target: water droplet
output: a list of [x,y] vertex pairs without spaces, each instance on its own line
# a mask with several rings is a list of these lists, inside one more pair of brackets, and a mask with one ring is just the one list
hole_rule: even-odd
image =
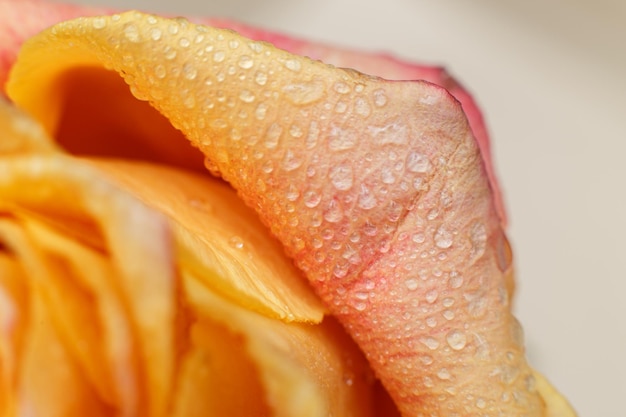
[[470,233],[470,241],[472,245],[470,255],[472,259],[477,259],[483,255],[486,249],[486,245],[487,235],[485,226],[482,222],[478,221],[472,225]]
[[391,184],[395,183],[396,179],[396,178],[391,168],[386,166],[382,168],[381,173],[381,181],[385,184]]
[[388,100],[385,91],[382,89],[378,89],[373,92],[374,103],[377,107],[381,107],[385,106]]
[[238,48],[240,44],[238,40],[233,39],[229,41],[229,47],[234,50]]
[[193,65],[189,63],[185,63],[182,70],[183,72],[183,76],[188,80],[194,80],[196,77],[198,72],[194,65]]
[[348,129],[344,129],[332,124],[328,139],[329,140],[328,145],[331,151],[338,151],[347,150],[353,148],[356,144],[358,140],[358,136],[356,132],[352,130]]
[[462,285],[464,281],[463,277],[460,275],[455,271],[454,271],[450,273],[450,279],[449,281],[451,288],[456,289],[460,288]]
[[303,105],[312,103],[317,101],[323,97],[325,88],[325,83],[315,80],[314,81],[299,83],[289,84],[283,87],[282,90],[290,101],[298,105]]
[[370,116],[371,112],[371,108],[369,104],[366,99],[360,97],[355,100],[354,108],[356,113],[364,117]]
[[124,26],[123,31],[124,35],[128,41],[135,43],[140,42],[141,38],[140,39],[139,31],[136,25],[132,23],[128,23]]
[[411,152],[407,158],[406,165],[407,169],[411,172],[418,173],[424,173],[428,171],[430,167],[430,162],[426,156],[417,152]]
[[439,346],[440,345],[438,341],[432,337],[423,337],[419,339],[420,343],[421,343],[429,349],[432,350],[436,350]]
[[318,124],[316,121],[311,121],[305,143],[306,148],[308,149],[312,149],[317,145],[317,141],[319,137],[320,131]]
[[352,386],[354,383],[354,374],[348,372],[343,375],[343,382],[348,386]]
[[373,208],[377,205],[377,201],[375,197],[368,187],[363,183],[360,188],[357,205],[364,210],[368,210]]
[[[408,129],[405,124],[395,121],[383,126],[372,126],[368,127],[368,130],[378,144],[383,145],[389,144],[406,145],[408,142]],[[410,166],[408,170],[411,170]]]
[[425,294],[425,298],[427,302],[431,304],[434,303],[437,299],[439,294],[438,293],[436,289],[434,289],[429,291]]
[[329,175],[332,185],[338,190],[347,190],[351,188],[353,184],[353,172],[351,166],[347,164],[342,163],[331,168]]
[[266,115],[267,115],[268,105],[264,103],[260,103],[257,107],[255,111],[255,115],[258,120],[262,120],[265,119]]
[[448,369],[446,368],[441,368],[437,373],[437,377],[442,380],[447,380],[451,379],[451,375]]
[[303,161],[293,150],[289,149],[285,152],[285,156],[282,162],[282,165],[285,171],[289,172],[294,170],[298,168],[302,165]]
[[342,114],[346,112],[348,108],[348,103],[344,101],[339,101],[335,106],[335,112],[339,114]]
[[287,189],[286,199],[293,202],[295,201],[299,198],[300,194],[300,193],[297,187],[292,184],[290,184],[288,190]]
[[350,86],[347,84],[343,82],[336,82],[333,87],[334,91],[335,91],[340,94],[348,94],[351,90]]
[[426,319],[426,325],[431,328],[432,328],[436,327],[437,323],[437,319],[435,317],[431,316]]
[[242,90],[239,96],[240,100],[241,100],[246,103],[250,103],[254,101],[255,100],[255,96],[251,91],[247,90],[243,89],[245,90]]
[[105,27],[106,25],[106,19],[103,17],[97,17],[92,20],[92,24],[95,29],[101,29]]
[[157,78],[162,79],[166,77],[167,73],[165,66],[161,64],[157,64],[154,69],[154,73]]
[[267,83],[268,77],[266,73],[261,71],[257,71],[255,75],[255,82],[259,85],[263,86]]
[[434,387],[434,383],[432,379],[433,378],[427,377],[429,376],[424,376],[423,378],[423,382],[425,387],[430,388]]
[[213,55],[213,61],[217,63],[220,63],[224,61],[226,56],[225,52],[223,51],[216,51]]
[[316,191],[310,190],[304,193],[304,203],[307,207],[312,208],[314,208],[318,206],[321,200],[321,197]]
[[449,231],[443,226],[440,226],[437,230],[434,237],[435,242],[436,246],[442,249],[446,249],[452,246],[453,240],[453,234]]
[[181,48],[188,48],[191,44],[191,42],[186,38],[184,37],[180,39],[178,43]]
[[452,330],[447,334],[446,339],[449,346],[454,350],[462,350],[466,345],[467,341],[467,337],[465,333],[461,331],[457,330]]
[[479,409],[483,409],[485,408],[487,404],[485,400],[486,399],[480,398],[479,397],[476,401],[476,405]]
[[404,281],[407,288],[408,289],[412,291],[416,290],[418,287],[418,280],[417,280],[414,278],[410,278]]
[[241,56],[238,62],[239,67],[243,69],[249,69],[253,67],[254,65],[254,60],[250,57],[246,55],[242,56]]
[[268,129],[265,138],[265,147],[269,149],[274,149],[278,146],[279,140],[282,134],[282,128],[278,123],[273,123]]
[[324,219],[331,223],[336,223],[340,221],[343,217],[343,213],[337,201],[334,199],[330,201],[327,209],[324,213]]
[[285,67],[290,70],[296,72],[300,71],[301,67],[301,64],[299,60],[295,59],[289,59],[285,61]]
[[455,316],[455,313],[451,310],[444,310],[442,313],[443,317],[447,320],[453,320]]
[[237,236],[234,236],[229,239],[229,244],[233,247],[237,249],[243,249],[244,245],[244,242],[241,237]]

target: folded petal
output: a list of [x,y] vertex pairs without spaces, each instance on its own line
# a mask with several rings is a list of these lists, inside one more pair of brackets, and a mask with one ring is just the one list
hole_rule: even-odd
[[[153,105],[207,157],[207,166],[230,182],[248,205],[255,208],[361,348],[404,414],[433,413],[535,415],[543,414],[544,404],[525,359],[521,329],[509,310],[511,255],[479,145],[460,105],[445,89],[426,82],[392,82],[329,66],[241,37],[235,33],[135,13],[84,19],[62,24],[27,42],[7,88],[14,101],[42,120],[48,132],[58,132],[65,100],[72,92],[58,87],[95,67],[115,70],[124,78],[134,96]],[[155,143],[168,138],[154,136]]]

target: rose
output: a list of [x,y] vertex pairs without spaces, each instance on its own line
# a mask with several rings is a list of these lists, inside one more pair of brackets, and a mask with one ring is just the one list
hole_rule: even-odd
[[[71,113],[92,104],[72,93],[72,88],[95,76],[108,94],[116,91],[116,84],[101,70],[79,70],[80,66],[110,66],[123,74],[136,97],[147,99],[211,159],[211,167],[238,188],[241,196],[257,210],[315,286],[317,292],[354,337],[404,413],[481,410],[487,413],[542,412],[542,400],[551,401],[548,413],[560,413],[542,379],[533,387],[533,375],[524,362],[518,327],[508,310],[510,258],[496,208],[499,200],[489,190],[495,183],[482,168],[483,160],[489,168],[486,140],[478,113],[461,90],[451,89],[466,105],[472,128],[481,145],[482,159],[462,112],[445,90],[423,83],[391,83],[331,68],[228,33],[197,28],[189,24],[130,14],[109,20],[98,18],[62,26],[30,42],[15,70],[9,92],[13,99],[32,113],[71,150],[92,151],[103,143],[92,133],[96,124],[87,124],[94,146],[78,143],[81,121]],[[153,142],[141,144],[123,143],[123,155],[185,165],[192,153],[174,154],[170,148],[160,149]],[[182,211],[160,208],[154,192],[143,195],[148,179],[166,176],[127,174],[119,161],[107,169],[122,184],[140,184],[132,191],[178,220]],[[146,106],[116,96],[115,103],[130,106],[120,127],[123,131],[151,113]],[[152,118],[145,129],[165,138],[172,130],[153,128],[162,119]],[[205,256],[194,258],[181,249],[181,265],[201,263]],[[157,372],[169,367],[155,360],[146,362]],[[159,384],[148,377],[150,394],[158,394]],[[27,64],[29,55],[49,64],[36,66]],[[418,264],[409,254],[426,254]],[[149,410],[163,410],[167,405],[156,403]],[[156,225],[144,225],[141,230],[161,230]],[[140,131],[128,135],[128,139],[141,139]],[[50,168],[37,159],[40,172]],[[284,393],[289,386],[283,384],[275,391]],[[196,290],[185,293],[190,299],[198,295]],[[58,92],[59,79],[68,87]],[[107,194],[101,202],[117,200]],[[213,60],[196,66],[206,56]],[[210,299],[195,306],[211,305]],[[98,163],[99,170],[111,164]],[[149,340],[149,332],[138,339]]]

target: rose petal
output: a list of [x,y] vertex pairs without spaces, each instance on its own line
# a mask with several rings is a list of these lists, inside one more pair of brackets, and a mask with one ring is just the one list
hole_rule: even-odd
[[[131,12],[119,16],[74,21],[57,26],[26,44],[23,57],[42,57],[44,65],[16,65],[8,90],[12,98],[51,126],[59,120],[39,104],[59,76],[78,65],[100,65],[120,72],[137,98],[148,100],[208,156],[213,168],[229,180],[248,204],[255,207],[315,286],[320,295],[356,339],[403,412],[468,412],[540,413],[543,405],[532,383],[532,373],[525,362],[520,327],[509,311],[507,284],[511,259],[478,147],[459,104],[442,88],[423,82],[390,82],[327,66],[227,32],[194,26],[181,20],[167,21]],[[62,103],[53,101],[53,108],[60,112]],[[55,61],[44,56],[54,50]]]

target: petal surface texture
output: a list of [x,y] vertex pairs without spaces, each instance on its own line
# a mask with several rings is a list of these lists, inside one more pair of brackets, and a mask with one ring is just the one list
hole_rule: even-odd
[[[340,69],[248,39],[232,32],[132,12],[119,15],[76,20],[57,25],[26,43],[7,87],[10,98],[40,121],[50,136],[63,135],[60,145],[79,146],[88,154],[97,139],[82,135],[80,124],[68,124],[67,113],[75,120],[86,103],[75,102],[72,93],[92,87],[90,80],[109,81],[111,70],[120,74],[137,100],[124,115],[123,129],[145,123],[147,130],[131,131],[134,143],[124,143],[123,149],[149,150],[147,159],[197,170],[197,156],[191,147],[182,154],[168,151],[185,145],[164,143],[177,138],[174,130],[150,130],[152,121],[160,123],[145,102],[149,102],[204,155],[206,167],[230,183],[246,203],[256,211],[305,274],[325,304],[356,341],[404,415],[548,415],[545,384],[539,383],[525,360],[522,330],[510,311],[512,269],[511,256],[502,221],[478,140],[459,102],[445,88],[423,81],[408,82],[388,81],[349,70]],[[91,111],[107,111],[110,89],[90,98]],[[245,317],[213,302],[210,293],[200,305],[213,305],[215,310],[238,320]],[[270,341],[253,352],[274,351]],[[130,185],[133,177],[121,178]]]

